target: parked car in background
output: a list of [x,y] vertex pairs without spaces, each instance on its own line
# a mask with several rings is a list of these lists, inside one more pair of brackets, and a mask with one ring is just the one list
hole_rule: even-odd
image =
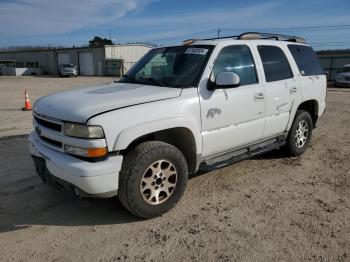
[[350,88],[350,64],[346,64],[348,65],[344,65],[342,69],[339,72],[338,70],[336,76],[335,81],[335,86],[349,86]]
[[59,69],[59,76],[73,76],[77,77],[78,73],[77,68],[77,66],[72,64],[60,64]]

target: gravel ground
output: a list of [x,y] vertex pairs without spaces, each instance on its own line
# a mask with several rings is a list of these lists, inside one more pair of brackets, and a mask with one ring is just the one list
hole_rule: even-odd
[[49,94],[74,88],[90,85],[112,82],[114,78],[108,77],[90,77],[64,78],[43,76],[41,77],[16,77],[0,76],[0,137],[5,136],[10,136],[22,134],[27,134],[32,130],[31,116],[31,112],[24,112],[20,109],[24,106],[24,90],[28,91],[32,106],[36,99]]
[[350,89],[329,89],[327,110],[314,134],[310,147],[302,157],[287,158],[277,151],[212,172],[199,174],[190,178],[186,193],[175,209],[161,217],[150,220],[137,220],[124,210],[116,198],[102,200],[78,199],[66,194],[44,186],[36,174],[27,148],[26,135],[30,130],[31,120],[30,112],[20,112],[24,88],[28,88],[33,102],[39,96],[76,86],[111,81],[105,78],[83,78],[71,79],[24,77],[20,78],[0,78],[0,167],[0,261],[7,261],[163,261],[350,261]]

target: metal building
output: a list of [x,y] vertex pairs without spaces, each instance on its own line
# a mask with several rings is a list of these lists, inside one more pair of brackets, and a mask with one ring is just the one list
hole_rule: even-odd
[[114,63],[112,62],[114,61],[123,60],[123,71],[124,73],[128,71],[131,67],[133,65],[146,53],[151,49],[149,46],[145,45],[137,45],[137,49],[135,45],[119,45],[118,44],[117,49],[115,45],[107,45],[106,47],[105,45],[105,50],[106,64]]
[[330,52],[324,51],[318,53],[318,54],[321,64],[326,72],[327,72],[327,79],[330,81],[334,81],[335,79],[336,72],[342,69],[343,65],[350,64],[350,50],[346,50],[344,51],[335,52],[333,51],[328,51]]
[[0,61],[2,61],[2,65],[7,65],[6,61],[14,61],[15,65],[15,68],[2,68],[2,74],[7,73],[11,75],[24,75],[41,74],[54,75],[58,74],[59,66],[61,64],[70,63],[76,65],[78,68],[79,75],[95,75],[99,76],[106,75],[113,75],[118,76],[126,72],[132,64],[136,63],[143,55],[151,49],[151,47],[144,45],[114,45],[98,48],[83,47],[79,48],[70,48],[43,50],[21,51],[0,52]]

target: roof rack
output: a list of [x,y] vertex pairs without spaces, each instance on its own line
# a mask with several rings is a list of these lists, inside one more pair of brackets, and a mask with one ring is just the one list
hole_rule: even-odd
[[270,33],[250,32],[246,32],[239,35],[220,37],[215,38],[199,39],[189,39],[182,42],[185,44],[191,44],[197,41],[204,40],[209,40],[226,39],[233,38],[239,40],[247,40],[268,39],[274,39],[278,41],[286,41],[299,43],[306,44],[306,40],[303,38],[295,36],[291,36],[287,35]]
[[249,32],[248,32],[244,33],[243,33],[236,38],[239,40],[247,40],[266,39],[274,39],[278,41],[285,41],[301,43],[306,44],[306,40],[305,39],[300,37],[287,35],[270,33]]

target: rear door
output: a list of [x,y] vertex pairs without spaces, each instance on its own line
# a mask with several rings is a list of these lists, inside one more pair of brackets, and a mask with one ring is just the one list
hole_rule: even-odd
[[266,138],[281,134],[286,130],[290,116],[290,112],[293,104],[293,102],[299,91],[299,85],[293,74],[291,67],[282,47],[275,45],[257,45],[257,49],[263,66],[264,76],[263,82],[265,87],[266,97],[266,108],[265,127],[263,137]]
[[311,100],[316,99],[323,104],[319,104],[320,109],[325,108],[326,87],[327,83],[325,74],[323,69],[316,54],[311,47],[302,45],[291,44],[287,45],[289,50],[294,59],[298,69],[299,70],[296,76],[297,80],[299,80],[302,95],[304,100]]

